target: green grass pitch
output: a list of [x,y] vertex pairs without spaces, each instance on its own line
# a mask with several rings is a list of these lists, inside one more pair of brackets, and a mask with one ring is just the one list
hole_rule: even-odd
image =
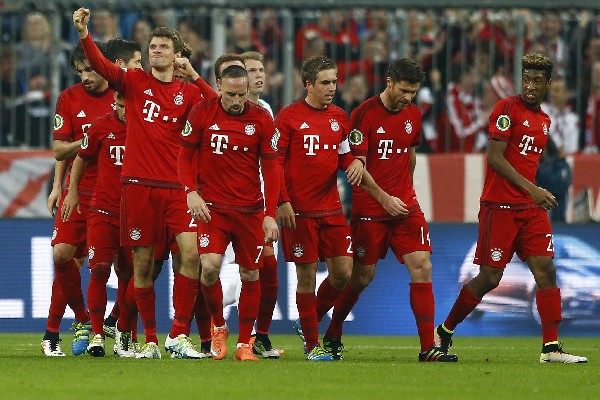
[[70,354],[70,336],[64,332],[62,347],[68,357],[56,358],[44,357],[39,348],[41,334],[0,334],[0,399],[112,399],[175,399],[179,400],[196,399],[292,399],[296,400],[335,399],[499,399],[506,400],[529,399],[600,399],[600,338],[564,338],[566,351],[589,357],[588,365],[539,364],[540,339],[528,337],[507,338],[469,337],[456,336],[453,350],[461,360],[455,364],[418,363],[418,341],[416,337],[363,336],[348,336],[343,339],[346,348],[344,362],[311,363],[305,360],[299,339],[293,335],[272,335],[274,346],[285,349],[285,353],[280,360],[265,360],[255,363],[233,362],[236,333],[229,336],[229,355],[223,361],[170,359],[164,352],[161,360],[120,359],[112,355],[113,340],[107,339],[107,357],[95,359],[88,355],[74,356]]

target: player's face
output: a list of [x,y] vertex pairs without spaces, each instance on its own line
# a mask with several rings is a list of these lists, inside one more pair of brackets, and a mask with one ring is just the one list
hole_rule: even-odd
[[540,70],[524,69],[522,75],[522,92],[521,97],[526,105],[531,108],[537,109],[544,99],[546,92],[550,87],[550,81],[546,77],[545,72]]
[[156,69],[167,69],[173,66],[176,55],[174,51],[173,41],[169,38],[163,37],[154,37],[150,40],[149,47],[149,60],[152,67]]
[[125,101],[122,97],[118,96],[117,92],[116,91],[114,97],[115,101],[115,105],[117,113],[118,116],[121,121],[125,122]]
[[249,60],[251,59],[245,61],[245,67],[248,73],[250,86],[249,90],[251,94],[256,95],[262,95],[264,88],[265,76],[265,72],[263,63],[257,60]]
[[137,51],[135,51],[133,56],[128,62],[124,63],[123,67],[131,69],[141,69],[142,67],[142,56],[141,52]]
[[415,96],[420,86],[420,83],[410,83],[405,81],[393,82],[388,76],[387,81],[386,91],[388,92],[389,99],[391,103],[393,111],[401,111],[405,109],[411,103]]
[[219,89],[221,96],[221,104],[227,113],[233,115],[238,115],[242,113],[244,109],[244,104],[248,94],[248,81],[244,76],[239,78],[223,78],[221,81],[221,85]]
[[[245,66],[243,62],[239,60],[235,60],[231,61],[227,61],[220,65],[219,76],[221,76],[222,72],[228,67],[233,65],[237,65],[243,68],[245,68]],[[216,82],[218,90],[219,88],[220,90],[221,83],[221,79],[217,79]]]
[[329,69],[327,70],[323,70],[317,73],[315,84],[307,83],[307,89],[308,93],[307,98],[308,102],[313,106],[319,108],[323,108],[332,103],[336,91],[337,83],[337,71],[334,69]]
[[102,91],[106,80],[93,70],[87,61],[84,62],[75,62],[75,68],[81,80],[84,85],[86,91],[91,92],[98,92]]

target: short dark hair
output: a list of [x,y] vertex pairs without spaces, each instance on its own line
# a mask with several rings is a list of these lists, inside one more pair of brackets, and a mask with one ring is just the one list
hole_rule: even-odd
[[391,80],[393,82],[405,81],[411,84],[422,83],[425,78],[425,74],[421,66],[417,62],[410,58],[401,58],[391,63],[388,68],[387,75]]
[[217,58],[214,65],[214,71],[215,77],[217,80],[221,79],[221,75],[220,70],[222,65],[227,62],[238,61],[239,61],[243,64],[244,64],[244,60],[243,59],[240,55],[231,53],[226,53]]
[[[77,63],[84,63],[88,62],[87,58],[83,49],[81,42],[77,42],[77,43],[71,54],[70,62],[72,67],[75,68]],[[94,42],[100,51],[104,56],[108,58],[108,51],[106,44],[94,41]]]
[[106,44],[108,49],[108,54],[107,58],[114,62],[118,59],[125,61],[126,63],[134,57],[135,52],[141,52],[141,47],[139,43],[134,41],[126,40],[119,38],[109,40]]
[[171,39],[173,44],[175,53],[180,53],[184,52],[185,43],[180,33],[176,30],[172,28],[168,27],[157,27],[150,33],[149,40],[150,41],[155,37],[159,37],[164,38]]
[[229,78],[239,78],[244,77],[248,80],[248,74],[247,70],[243,67],[236,65],[230,65],[223,70],[220,79]]
[[546,79],[550,80],[552,76],[553,62],[551,58],[547,56],[537,53],[528,53],[523,56],[522,61],[522,71],[525,71],[526,69],[533,70],[539,70],[544,71]]
[[301,76],[303,84],[305,86],[307,81],[314,85],[317,77],[318,73],[324,70],[328,70],[332,69],[337,72],[337,66],[334,61],[324,56],[314,56],[310,57],[303,62],[301,68]]

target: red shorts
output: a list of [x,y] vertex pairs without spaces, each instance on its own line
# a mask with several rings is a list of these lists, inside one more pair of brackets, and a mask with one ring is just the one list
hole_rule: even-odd
[[352,238],[350,234],[350,230],[344,214],[322,217],[300,217],[296,216],[296,229],[282,228],[281,231],[282,247],[286,261],[304,264],[316,262],[321,258],[326,258],[344,256],[352,257]]
[[175,236],[183,232],[196,232],[196,227],[190,225],[185,192],[181,189],[160,188],[131,184],[124,184],[121,208],[121,246],[154,246],[164,240],[165,228]]
[[198,244],[199,254],[206,254],[211,253],[223,255],[229,243],[231,242],[235,255],[235,260],[237,264],[247,269],[253,270],[261,268],[263,263],[262,259],[262,255],[264,248],[264,233],[262,227],[263,213],[248,214],[230,210],[216,209],[210,209],[211,220],[207,223],[198,222]]
[[418,251],[425,251],[432,252],[427,222],[422,211],[418,211],[403,218],[377,221],[356,219],[351,222],[354,245],[354,259],[364,265],[375,265],[377,261],[386,257],[388,248],[391,248],[398,260],[403,263],[403,255]]
[[[168,259],[170,254],[179,254],[180,252],[177,242],[175,237],[167,232],[165,232],[162,240],[154,246],[154,259],[158,261],[163,260],[163,261]],[[196,229],[198,228],[195,221],[190,223]]]
[[522,210],[515,210],[495,208],[481,204],[479,214],[479,230],[477,246],[474,260],[474,264],[503,268],[510,262],[515,251],[523,262],[528,256],[554,256],[554,250],[551,227],[547,212],[540,208],[534,208]]
[[57,244],[63,243],[71,245],[77,248],[74,258],[81,258],[87,256],[87,246],[86,242],[87,228],[87,220],[89,204],[90,199],[80,196],[79,214],[75,209],[72,213],[68,221],[64,222],[61,218],[60,213],[66,193],[67,192],[63,192],[56,216],[55,221],[51,244],[53,246]]
[[115,257],[119,252],[120,248],[119,239],[119,218],[109,215],[92,211],[89,214],[88,219],[87,234],[89,249],[88,251],[90,263],[113,263]]

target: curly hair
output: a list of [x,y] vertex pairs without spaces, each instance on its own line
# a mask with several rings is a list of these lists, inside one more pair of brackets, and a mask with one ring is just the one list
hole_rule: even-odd
[[522,61],[522,69],[523,71],[527,69],[544,71],[547,80],[550,80],[552,76],[553,64],[552,59],[547,56],[537,53],[528,53],[523,56]]

